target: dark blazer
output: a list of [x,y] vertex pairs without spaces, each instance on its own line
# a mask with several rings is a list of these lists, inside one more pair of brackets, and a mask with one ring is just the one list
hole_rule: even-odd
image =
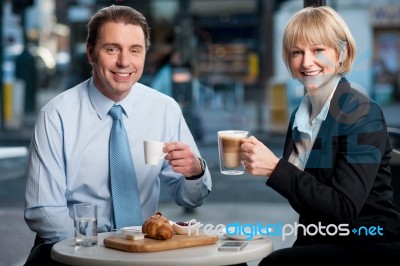
[[[400,241],[400,214],[395,209],[391,184],[391,175],[389,163],[392,149],[388,136],[385,119],[380,107],[367,96],[352,87],[346,79],[342,78],[332,98],[327,118],[322,124],[303,172],[287,161],[294,147],[295,141],[300,135],[296,128],[291,130],[297,108],[291,116],[286,138],[283,157],[266,183],[286,198],[296,212],[300,214],[299,223],[309,228],[304,230],[300,228],[298,234],[297,244],[344,242],[364,240],[381,241]],[[315,236],[311,235],[318,232]]]

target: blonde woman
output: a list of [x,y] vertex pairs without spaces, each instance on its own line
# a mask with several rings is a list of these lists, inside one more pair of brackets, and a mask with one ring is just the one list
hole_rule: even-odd
[[391,174],[389,164],[392,149],[389,141],[385,119],[380,107],[365,94],[354,88],[344,76],[350,71],[356,55],[356,47],[351,33],[342,18],[329,6],[303,8],[292,16],[286,27],[283,38],[283,59],[292,77],[300,81],[307,92],[301,103],[291,116],[282,159],[275,155],[262,143],[252,136],[244,141],[241,147],[247,173],[266,178],[266,184],[285,197],[300,216],[296,229],[297,237],[293,247],[277,250],[261,261],[260,265],[282,265],[287,262],[315,264],[371,261],[377,259],[400,258],[400,215],[395,209],[391,184]]

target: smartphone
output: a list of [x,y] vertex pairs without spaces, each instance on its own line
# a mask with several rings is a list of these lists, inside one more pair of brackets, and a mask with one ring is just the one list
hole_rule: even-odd
[[227,241],[218,247],[219,252],[220,251],[239,251],[243,249],[247,244],[247,242],[245,241]]

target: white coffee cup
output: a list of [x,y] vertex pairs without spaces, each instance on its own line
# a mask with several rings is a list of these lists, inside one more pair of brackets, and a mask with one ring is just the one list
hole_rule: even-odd
[[168,154],[163,152],[163,148],[165,144],[164,142],[154,141],[144,141],[144,153],[145,163],[151,165],[158,165],[161,159],[163,158]]

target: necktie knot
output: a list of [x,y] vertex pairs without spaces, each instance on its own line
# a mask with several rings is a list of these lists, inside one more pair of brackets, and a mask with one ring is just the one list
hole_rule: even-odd
[[120,120],[122,116],[122,109],[120,105],[113,105],[109,112],[109,113],[115,121],[116,120]]

